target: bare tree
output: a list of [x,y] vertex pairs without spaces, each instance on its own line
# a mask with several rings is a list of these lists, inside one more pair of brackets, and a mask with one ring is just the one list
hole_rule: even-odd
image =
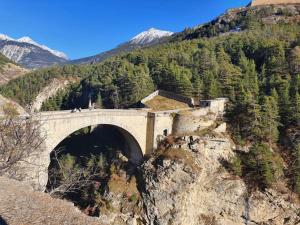
[[91,185],[96,183],[95,180],[96,177],[99,177],[100,173],[100,169],[99,162],[95,161],[89,161],[88,166],[84,167],[79,166],[76,162],[76,157],[69,154],[64,155],[60,158],[59,155],[62,149],[54,150],[54,155],[51,162],[57,164],[49,170],[49,174],[48,187],[48,191],[51,196],[57,197],[61,198],[68,194],[72,193],[76,193],[81,190]]
[[31,163],[30,160],[36,154],[37,154],[44,139],[41,135],[40,130],[40,125],[38,121],[34,121],[31,116],[20,115],[12,103],[7,103],[3,108],[4,115],[0,117],[0,175],[7,174],[17,179],[21,177],[14,177],[18,174],[17,170],[18,170],[21,164],[27,163]]

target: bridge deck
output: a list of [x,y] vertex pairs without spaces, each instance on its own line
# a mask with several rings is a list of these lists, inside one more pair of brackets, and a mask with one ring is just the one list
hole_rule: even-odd
[[64,118],[77,118],[82,117],[103,116],[146,116],[148,115],[148,111],[143,110],[131,109],[97,109],[91,110],[87,109],[83,109],[83,110],[75,112],[70,111],[72,110],[54,111],[50,111],[38,113],[36,116],[38,119],[43,120],[55,119]]

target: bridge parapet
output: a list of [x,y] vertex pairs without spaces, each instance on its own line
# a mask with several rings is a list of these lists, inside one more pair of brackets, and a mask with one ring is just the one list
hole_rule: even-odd
[[73,112],[73,114],[70,110],[60,111],[52,111],[39,113],[35,115],[36,119],[42,121],[52,120],[65,119],[69,119],[74,118],[72,119],[80,118],[84,118],[105,117],[145,117],[149,116],[147,111],[139,110],[118,110],[102,109],[100,110],[82,110],[79,112]]

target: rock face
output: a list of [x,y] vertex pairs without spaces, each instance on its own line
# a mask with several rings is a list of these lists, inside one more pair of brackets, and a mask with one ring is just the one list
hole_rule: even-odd
[[187,146],[193,145],[193,147],[178,149],[171,149],[167,154],[163,153],[159,156],[153,157],[144,163],[142,170],[143,182],[143,197],[145,212],[145,218],[147,224],[156,225],[166,225],[170,224],[175,225],[206,225],[210,224],[217,225],[242,225],[246,224],[250,225],[259,224],[281,225],[286,224],[300,224],[299,205],[295,205],[286,200],[286,196],[274,190],[259,191],[249,194],[245,184],[241,179],[234,177],[225,170],[221,163],[223,159],[227,159],[234,154],[232,150],[234,147],[231,140],[227,138],[218,139],[214,138],[202,138],[192,137]]
[[70,83],[72,81],[68,80],[65,80],[53,79],[53,81],[40,92],[33,102],[30,108],[31,112],[38,112],[41,110],[43,103],[44,102],[48,99],[56,94],[60,91],[65,89]]

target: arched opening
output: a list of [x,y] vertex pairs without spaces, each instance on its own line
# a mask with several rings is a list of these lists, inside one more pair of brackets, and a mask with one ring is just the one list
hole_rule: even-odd
[[88,214],[97,217],[100,213],[100,208],[107,205],[106,199],[107,193],[113,189],[120,192],[128,192],[129,185],[132,188],[129,190],[130,196],[139,195],[137,190],[135,177],[136,167],[142,162],[143,156],[141,149],[137,141],[129,132],[122,128],[114,125],[104,124],[96,126],[86,127],[75,132],[70,135],[58,144],[51,154],[51,161],[48,170],[48,177],[47,191],[55,196],[63,197],[72,202]]

